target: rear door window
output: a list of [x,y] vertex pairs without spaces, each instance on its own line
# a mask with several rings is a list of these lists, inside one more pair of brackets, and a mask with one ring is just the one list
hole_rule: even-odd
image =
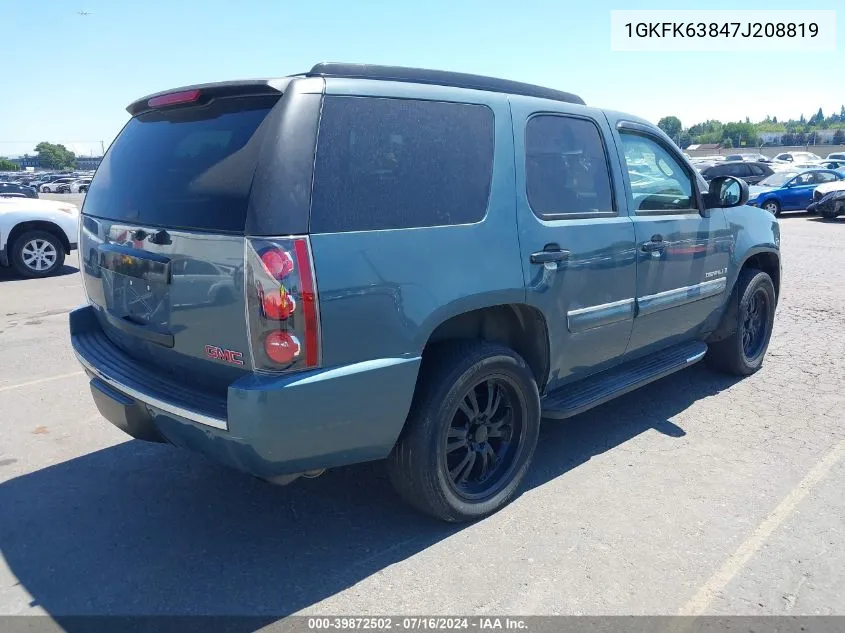
[[84,207],[87,214],[127,223],[228,232],[244,232],[249,192],[263,134],[263,123],[277,97],[262,98],[219,99],[204,107],[194,107],[144,113],[131,119],[110,148],[90,185]]
[[475,223],[486,215],[492,175],[494,140],[494,120],[492,111],[485,106],[459,103],[368,97],[327,96],[324,100],[318,138],[313,187],[310,231],[316,233],[374,230]]
[[536,115],[528,120],[525,135],[525,153],[526,187],[529,204],[536,215],[544,218],[561,216],[615,212],[607,159],[601,135],[596,124],[589,120],[557,115]]

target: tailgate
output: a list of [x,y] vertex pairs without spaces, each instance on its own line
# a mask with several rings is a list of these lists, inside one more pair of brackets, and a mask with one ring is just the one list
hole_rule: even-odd
[[85,216],[81,233],[80,255],[84,285],[90,302],[96,307],[101,326],[111,340],[130,356],[142,362],[157,366],[181,380],[213,390],[223,389],[245,371],[251,370],[248,335],[246,330],[243,282],[244,238],[239,236],[203,234],[136,224],[132,225]]

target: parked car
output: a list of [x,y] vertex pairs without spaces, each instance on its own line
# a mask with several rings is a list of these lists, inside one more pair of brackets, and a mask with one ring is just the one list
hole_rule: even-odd
[[72,182],[69,187],[69,193],[83,193],[87,192],[89,186],[92,178],[82,178]]
[[38,195],[35,189],[15,183],[0,182],[0,197],[13,197],[38,198]]
[[79,217],[79,211],[75,205],[49,200],[37,200],[26,198],[0,198],[0,266],[12,266],[19,275],[30,278],[38,278],[52,275],[62,268],[66,255],[76,248]]
[[692,157],[692,162],[704,162],[715,163],[724,161],[726,157],[719,155],[713,155],[709,156]]
[[814,192],[814,201],[809,205],[807,210],[828,219],[834,219],[841,215],[845,215],[845,186],[841,189],[829,191],[816,198],[818,191]]
[[835,153],[830,153],[826,158],[826,160],[841,160],[845,161],[845,152],[833,152]]
[[762,163],[772,162],[772,160],[764,155],[752,153],[743,153],[739,154],[733,154],[725,156],[725,161],[744,161]]
[[[390,478],[402,497],[421,510],[448,521],[475,519],[493,512],[514,496],[535,452],[541,418],[564,419],[708,357],[713,366],[740,376],[759,370],[771,335],[780,279],[779,224],[766,212],[745,205],[749,187],[729,175],[704,183],[668,136],[641,118],[585,106],[576,95],[521,83],[449,72],[364,65],[320,64],[301,75],[272,80],[205,84],[144,97],[127,107],[131,118],[111,146],[90,186],[84,207],[80,249],[98,254],[81,272],[88,305],[70,313],[71,346],[90,377],[93,397],[104,417],[135,438],[170,442],[278,484],[342,465],[386,458]],[[239,291],[208,307],[205,300],[225,274]],[[208,271],[183,280],[174,260],[211,263]],[[191,305],[171,306],[180,293]]]
[[799,171],[786,171],[776,173],[750,188],[749,205],[762,207],[777,217],[784,211],[805,210],[812,201],[814,189],[819,185],[845,179],[845,174],[834,170],[811,169]]
[[818,200],[822,196],[832,191],[841,190],[845,189],[845,179],[842,180],[832,181],[817,186],[813,193],[814,200]]
[[63,177],[63,174],[41,174],[32,182],[29,184],[32,186],[38,191],[40,191],[40,187],[45,184],[52,182],[58,179]]
[[694,169],[700,173],[716,164],[721,164],[717,163],[708,161],[701,161],[695,160],[691,162]]
[[76,179],[72,177],[63,177],[51,181],[41,185],[39,190],[44,193],[70,193],[70,184]]
[[845,158],[840,160],[825,160],[820,163],[819,167],[826,169],[840,170],[845,170]]
[[809,152],[797,152],[787,152],[776,155],[773,161],[794,163],[797,162],[819,162],[823,159],[816,154]]
[[[814,213],[821,214],[820,209],[820,204],[823,198],[829,194],[835,192],[845,191],[845,179],[826,183],[817,186],[813,192],[813,202],[807,207],[807,211]],[[827,200],[828,203],[835,200],[838,204],[839,198],[835,197]],[[832,211],[837,208],[825,206],[827,211]],[[831,217],[837,217],[835,215]]]
[[702,176],[708,181],[716,177],[729,175],[742,179],[750,185],[755,184],[770,176],[775,173],[769,165],[765,163],[738,161],[725,161],[725,162],[706,168],[701,171]]

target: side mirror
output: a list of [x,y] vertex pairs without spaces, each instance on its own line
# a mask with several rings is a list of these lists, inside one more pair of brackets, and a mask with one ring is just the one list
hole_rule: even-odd
[[730,208],[745,205],[749,198],[749,190],[746,182],[738,178],[731,176],[721,176],[711,180],[709,184],[709,190],[705,197],[705,206],[708,208]]

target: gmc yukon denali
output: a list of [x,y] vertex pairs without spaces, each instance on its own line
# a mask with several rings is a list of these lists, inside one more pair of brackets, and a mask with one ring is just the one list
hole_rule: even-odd
[[713,368],[744,377],[760,369],[771,335],[781,278],[779,221],[764,210],[747,205],[747,184],[727,175],[705,183],[670,139],[652,124],[628,114],[589,107],[574,94],[517,82],[459,73],[395,67],[326,63],[290,77],[189,86],[144,97],[128,106],[131,118],[108,151],[90,186],[80,221],[79,247],[87,304],[69,315],[73,350],[90,377],[91,392],[104,417],[137,439],[174,444],[277,484],[356,462],[384,459],[397,492],[416,508],[447,521],[472,520],[499,509],[516,494],[533,457],[541,420],[563,420],[705,359]]

